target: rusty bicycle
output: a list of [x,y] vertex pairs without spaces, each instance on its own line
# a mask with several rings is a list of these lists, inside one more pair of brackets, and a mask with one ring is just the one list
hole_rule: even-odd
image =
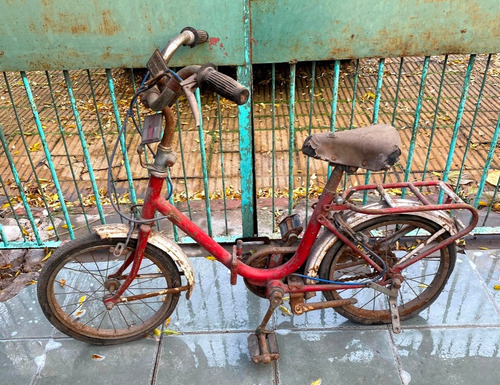
[[[250,292],[269,300],[269,307],[261,323],[248,338],[250,356],[254,362],[268,363],[279,358],[276,334],[266,328],[274,311],[288,295],[291,311],[296,315],[315,310],[331,308],[357,324],[391,324],[395,333],[401,332],[401,321],[414,316],[432,304],[442,291],[454,268],[456,257],[455,242],[473,229],[479,219],[476,210],[458,197],[449,185],[441,181],[407,182],[356,186],[343,191],[339,190],[343,176],[360,168],[373,171],[385,170],[395,164],[401,154],[399,133],[391,125],[379,124],[346,131],[311,134],[302,147],[303,154],[330,163],[332,171],[304,229],[298,215],[288,216],[280,224],[282,238],[251,253],[247,250],[245,240],[238,240],[230,253],[189,219],[161,194],[166,180],[170,193],[172,189],[169,173],[176,160],[173,144],[175,121],[171,107],[183,93],[199,125],[199,112],[194,91],[203,86],[240,105],[247,102],[250,91],[230,77],[218,72],[212,64],[186,66],[175,73],[167,63],[181,45],[195,46],[207,42],[208,32],[187,27],[168,42],[162,51],[157,50],[148,62],[149,80],[145,80],[134,96],[131,107],[139,97],[145,107],[162,112],[145,117],[139,154],[154,143],[159,143],[152,163],[141,162],[149,171],[149,183],[139,217],[121,214],[129,223],[97,225],[91,234],[63,244],[46,262],[38,282],[38,298],[44,314],[57,329],[74,338],[94,344],[107,345],[127,342],[143,337],[171,316],[183,292],[189,298],[195,286],[194,272],[189,259],[179,246],[152,227],[156,220],[168,219],[229,269],[231,285],[241,276]],[[365,192],[378,198],[365,206],[356,204],[354,197]],[[471,214],[467,227],[450,214],[462,210]],[[440,198],[435,203],[421,191],[427,188],[436,188]],[[395,188],[408,190],[408,198],[402,199],[390,195],[388,191]],[[318,291],[324,296],[318,300],[311,300]]]

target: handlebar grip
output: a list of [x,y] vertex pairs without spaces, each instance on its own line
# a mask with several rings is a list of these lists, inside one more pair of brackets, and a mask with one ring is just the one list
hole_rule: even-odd
[[198,84],[206,84],[211,89],[220,95],[237,104],[242,105],[246,103],[249,97],[249,90],[235,80],[228,76],[219,72],[211,64],[203,65],[197,73]]
[[209,37],[208,32],[203,30],[196,30],[197,34],[197,44],[200,44],[205,43],[208,41]]
[[194,37],[194,39],[191,44],[187,43],[186,45],[188,45],[192,48],[199,44],[205,43],[208,41],[209,37],[208,32],[204,30],[198,30],[194,28],[190,27],[186,27],[182,29],[181,33],[188,31],[192,33]]

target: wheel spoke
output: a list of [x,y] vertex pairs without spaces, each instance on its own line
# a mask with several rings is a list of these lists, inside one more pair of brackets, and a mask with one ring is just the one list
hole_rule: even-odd
[[[52,323],[60,330],[84,341],[95,343],[117,343],[140,338],[173,312],[180,294],[165,295],[143,298],[129,302],[117,303],[111,310],[107,310],[103,301],[105,295],[112,295],[114,290],[111,285],[109,290],[104,286],[109,277],[123,261],[117,261],[111,250],[123,239],[101,239],[93,234],[70,242],[56,251],[43,270],[39,280],[38,295],[44,312]],[[175,263],[165,252],[147,245],[139,271],[139,277],[132,281],[123,297],[153,293],[173,287],[179,287],[182,281]],[[131,240],[127,253],[135,248],[136,240]],[[123,283],[124,275],[118,280]],[[120,260],[127,256],[121,255]]]
[[[363,234],[370,239],[364,244],[384,261],[387,269],[386,280],[392,279],[390,270],[414,250],[413,255],[415,256],[442,242],[449,237],[449,233],[436,223],[424,218],[409,214],[387,215],[367,220],[353,229],[354,233]],[[402,285],[398,291],[398,303],[400,316],[405,319],[417,314],[431,304],[443,289],[455,263],[456,253],[453,243],[430,255],[413,263],[402,271],[403,276]],[[334,309],[340,314],[355,322],[370,324],[391,322],[389,302],[383,300],[386,294],[366,288],[346,288],[344,289],[324,292],[324,296],[329,300],[354,298],[359,302]],[[359,263],[354,251],[340,241],[330,242],[327,237],[334,237],[325,233],[322,243],[331,245],[329,250],[323,251],[325,255],[318,271],[321,278],[335,281],[358,282],[374,276],[375,270],[366,263]]]

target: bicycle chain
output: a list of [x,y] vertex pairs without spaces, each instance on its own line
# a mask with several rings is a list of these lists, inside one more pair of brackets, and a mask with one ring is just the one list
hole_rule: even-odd
[[369,278],[373,278],[377,276],[378,276],[378,274],[377,272],[373,272],[373,273],[362,275],[352,277],[341,279],[335,279],[335,281],[342,282],[356,281],[357,280]]

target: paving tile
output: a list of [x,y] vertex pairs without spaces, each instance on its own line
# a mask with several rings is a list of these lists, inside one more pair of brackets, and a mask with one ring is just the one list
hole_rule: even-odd
[[196,283],[190,300],[186,300],[184,294],[180,299],[176,310],[172,316],[169,328],[185,332],[190,331],[237,330],[253,330],[259,325],[267,310],[269,302],[256,296],[247,290],[242,278],[238,276],[238,283],[234,287],[230,283],[230,277],[229,270],[224,266],[216,261],[211,261],[205,258],[191,258],[196,275]]
[[160,385],[167,384],[186,385],[215,383],[222,385],[273,384],[273,365],[262,365],[252,363],[248,353],[246,333],[230,333],[224,334],[216,333],[214,334],[199,334],[179,336],[168,336],[163,339],[162,353],[159,362],[156,384]]
[[33,340],[11,340],[9,341],[0,341],[0,376],[2,384],[17,385],[23,385],[30,384],[32,380],[37,372],[37,364],[35,361],[36,357],[44,355],[44,345]]
[[[149,384],[152,376],[155,359],[157,352],[158,342],[151,339],[145,339],[121,345],[109,346],[96,346],[70,339],[57,339],[52,342],[61,344],[54,349],[46,352],[45,365],[40,369],[34,384],[48,384],[52,385],[61,384],[125,384],[130,385],[135,384],[140,385]],[[45,347],[48,341],[44,341]]]
[[280,357],[278,365],[279,379],[279,384],[309,384],[321,378],[321,385],[345,383],[352,385],[361,384],[401,384],[397,366],[394,355],[390,346],[389,332],[382,330],[371,330],[343,331],[310,331],[290,332],[286,334],[278,333],[278,340],[280,351]]
[[57,335],[62,336],[52,326],[45,317],[42,312],[38,303],[36,292],[36,285],[32,285],[20,291],[16,296],[5,302],[0,302],[0,339],[37,338],[51,337]]
[[483,385],[498,385],[499,374],[500,352],[499,348],[500,340],[500,328],[448,329],[431,329],[406,330],[400,335],[395,335],[394,337],[403,370],[411,377],[411,385],[445,384],[462,385],[468,385],[476,383]]
[[473,325],[496,324],[500,324],[500,316],[495,306],[482,283],[474,272],[468,256],[464,254],[458,254],[455,268],[446,286],[435,302],[428,308],[413,318],[403,322],[403,329],[405,326],[456,325]]
[[500,307],[500,290],[495,289],[495,285],[500,285],[500,250],[469,250],[467,253],[471,260],[473,267],[485,282],[488,291],[496,301],[499,309]]

